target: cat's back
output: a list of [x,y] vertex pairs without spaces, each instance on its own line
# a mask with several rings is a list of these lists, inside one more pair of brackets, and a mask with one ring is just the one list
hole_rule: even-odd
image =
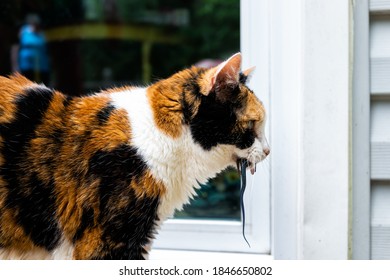
[[22,98],[26,93],[26,91],[29,87],[34,85],[33,83],[21,75],[20,74],[16,74],[9,77],[0,76],[0,123],[6,123],[12,121],[14,118],[16,107],[16,102],[18,98]]
[[18,94],[19,90],[20,91],[27,86],[35,84],[23,76],[17,73],[8,77],[2,76],[0,76],[0,84],[1,96],[10,95],[14,95]]

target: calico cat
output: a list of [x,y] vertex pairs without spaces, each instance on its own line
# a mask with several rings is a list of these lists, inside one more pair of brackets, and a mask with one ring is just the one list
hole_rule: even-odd
[[240,72],[242,56],[238,53],[216,67],[208,69],[193,67],[179,72],[146,88],[132,87],[116,88],[81,97],[71,97],[30,81],[18,74],[8,77],[0,77],[0,257],[6,259],[145,259],[159,225],[194,195],[194,188],[239,159],[246,159],[252,172],[256,163],[264,159],[269,152],[264,134],[265,108],[245,83],[252,69]]

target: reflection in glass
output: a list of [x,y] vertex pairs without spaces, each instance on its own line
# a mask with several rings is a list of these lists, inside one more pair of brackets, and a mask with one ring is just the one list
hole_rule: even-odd
[[193,199],[190,204],[184,206],[183,210],[176,213],[174,217],[179,218],[211,219],[217,219],[240,220],[240,209],[239,198],[240,194],[239,185],[239,175],[236,169],[232,168],[229,168],[222,172],[215,178],[211,179],[206,185],[203,185],[201,189],[197,190],[197,194],[198,196]]

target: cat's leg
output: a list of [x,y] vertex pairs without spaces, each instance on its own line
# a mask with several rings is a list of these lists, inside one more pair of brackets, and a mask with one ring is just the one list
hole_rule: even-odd
[[112,247],[111,246],[114,244],[110,244],[110,247],[108,247],[104,248],[101,252],[100,256],[98,256],[94,259],[113,260],[146,260],[145,255],[147,255],[147,253],[142,246],[136,245],[138,246],[132,247],[128,245],[130,244],[117,244],[116,246]]
[[18,249],[19,248],[0,248],[0,259],[3,260],[40,260],[51,259],[51,256],[49,252],[44,249],[40,248],[35,248],[31,250],[26,251]]
[[147,259],[148,253],[146,249],[138,243],[139,242],[131,238],[124,238],[120,240],[112,238],[111,234],[104,232],[98,227],[93,227],[95,228],[86,229],[82,237],[74,243],[73,259],[84,259],[107,260],[142,260]]
[[101,240],[102,231],[100,227],[95,227],[93,228],[86,229],[82,237],[74,243],[73,259],[83,259],[85,260],[90,259],[94,259],[98,258],[102,253],[103,243]]

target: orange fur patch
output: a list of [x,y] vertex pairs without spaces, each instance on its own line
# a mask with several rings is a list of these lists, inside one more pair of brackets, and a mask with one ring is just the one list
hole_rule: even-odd
[[87,229],[86,230],[83,236],[80,240],[75,243],[75,246],[73,255],[73,259],[90,259],[98,256],[97,254],[102,250],[101,245],[102,244],[101,239],[102,231],[100,227],[96,227]]
[[166,190],[165,185],[161,182],[157,181],[150,172],[151,171],[146,171],[146,172],[139,181],[132,181],[131,186],[134,190],[137,198],[144,198],[145,196],[150,197],[158,197],[164,194]]
[[14,209],[9,209],[3,208],[0,224],[0,244],[11,247],[14,249],[23,251],[25,252],[36,248],[24,231],[23,228],[16,223],[16,213]]
[[14,117],[16,106],[13,101],[19,96],[24,94],[23,92],[25,87],[30,86],[37,85],[35,84],[19,74],[15,74],[8,78],[0,76],[0,92],[1,96],[0,101],[0,123],[7,123],[13,121]]
[[177,138],[181,135],[183,119],[182,114],[182,106],[180,102],[182,89],[180,85],[176,84],[172,81],[171,83],[163,82],[165,83],[158,83],[148,88],[147,93],[148,98],[153,111],[154,119],[156,126],[160,129],[165,133],[173,138]]
[[90,145],[86,145],[85,153],[89,155],[93,153],[97,150],[110,151],[116,147],[121,144],[129,144],[131,140],[130,124],[127,117],[127,113],[124,109],[120,109],[112,112],[112,114],[105,125],[100,128],[94,129],[91,133],[90,141]]
[[254,121],[263,122],[265,117],[265,110],[262,104],[254,94],[248,91],[241,91],[246,93],[246,100],[247,106],[244,106],[242,110],[238,111],[238,116],[241,122],[242,121]]

